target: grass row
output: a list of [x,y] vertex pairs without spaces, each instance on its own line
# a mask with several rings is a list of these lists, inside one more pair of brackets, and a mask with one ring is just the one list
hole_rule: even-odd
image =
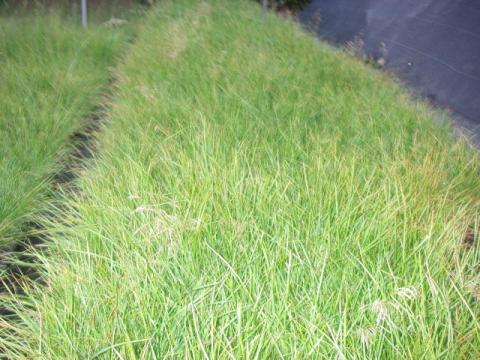
[[30,14],[23,12],[14,16],[10,12],[1,15],[0,20],[0,206],[0,246],[5,246],[24,236],[24,224],[32,220],[34,214],[41,210],[48,195],[50,178],[58,169],[58,164],[68,151],[70,135],[85,126],[86,117],[100,101],[100,94],[109,80],[109,69],[114,63],[127,39],[127,30],[109,29],[99,24],[92,24],[87,31],[83,31],[74,19],[65,20],[59,11],[47,12],[30,9]]
[[4,319],[0,331],[0,344],[10,358],[86,359],[241,358],[349,359],[354,358],[477,358],[480,354],[478,246],[467,249],[463,243],[466,228],[478,226],[480,158],[465,142],[453,140],[446,122],[439,122],[423,104],[412,102],[404,91],[392,81],[342,53],[335,53],[291,23],[270,15],[263,23],[259,7],[246,0],[219,1],[165,0],[152,10],[124,63],[118,70],[120,78],[100,147],[101,156],[80,181],[82,194],[68,200],[68,227],[51,223],[52,243],[48,254],[39,254],[45,286],[28,288],[25,297],[8,300],[20,319],[15,324]]

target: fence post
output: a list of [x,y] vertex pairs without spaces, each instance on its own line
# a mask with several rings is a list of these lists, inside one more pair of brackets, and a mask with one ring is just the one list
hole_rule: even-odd
[[268,7],[268,0],[262,0],[262,7],[263,11],[262,12],[264,21],[266,18]]
[[87,26],[87,0],[81,0],[81,6],[82,24],[85,29]]

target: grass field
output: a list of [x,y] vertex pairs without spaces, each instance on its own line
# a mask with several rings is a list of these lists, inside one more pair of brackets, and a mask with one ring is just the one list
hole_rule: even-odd
[[48,253],[39,254],[45,285],[26,288],[25,297],[4,300],[18,315],[17,321],[1,320],[0,345],[11,359],[162,359],[166,358],[249,359],[399,359],[472,359],[480,357],[480,310],[479,247],[464,245],[465,231],[479,227],[479,157],[465,142],[452,139],[448,125],[421,103],[414,103],[400,86],[351,57],[331,50],[300,30],[297,25],[271,15],[262,23],[259,7],[246,0],[222,1],[165,0],[152,10],[139,31],[139,36],[117,71],[119,80],[99,146],[99,158],[80,180],[81,193],[67,200],[66,225],[48,224],[53,238]]
[[0,215],[0,247],[24,237],[24,223],[33,220],[34,216],[45,204],[49,189],[49,179],[57,171],[60,160],[68,152],[70,135],[85,126],[86,117],[100,101],[100,95],[110,78],[109,69],[115,62],[127,38],[126,30],[113,30],[93,23],[87,32],[71,19],[66,22],[59,12],[39,12],[29,15],[24,12],[15,16],[2,14],[0,18]]

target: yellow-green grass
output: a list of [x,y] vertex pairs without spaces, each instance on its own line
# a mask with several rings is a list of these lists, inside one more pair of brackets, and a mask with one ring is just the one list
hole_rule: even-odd
[[31,9],[31,13],[0,14],[0,246],[4,246],[23,238],[25,231],[24,224],[33,220],[32,215],[43,209],[48,195],[50,179],[58,169],[60,163],[70,147],[69,137],[86,125],[86,117],[101,101],[101,94],[111,77],[109,69],[115,62],[128,37],[127,29],[111,29],[93,22],[87,31],[81,28],[76,18],[64,19],[59,11],[44,11]]
[[0,343],[9,358],[76,359],[257,359],[396,359],[479,358],[479,245],[468,248],[462,243],[467,227],[478,227],[479,193],[479,157],[465,142],[454,140],[447,125],[422,104],[413,102],[401,87],[351,57],[331,50],[300,30],[297,25],[271,15],[263,23],[259,7],[248,0],[165,1],[152,11],[118,73],[120,78],[100,143],[98,161],[80,180],[81,194],[67,200],[67,225],[49,224],[52,234],[50,252],[39,255],[45,284],[26,289],[26,296],[7,300],[19,317],[16,322],[3,321]]

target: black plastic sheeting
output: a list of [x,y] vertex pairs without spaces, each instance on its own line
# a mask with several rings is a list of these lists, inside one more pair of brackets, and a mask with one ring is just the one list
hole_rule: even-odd
[[299,15],[300,21],[316,31],[321,38],[341,44],[352,43],[363,47],[363,51],[370,57],[385,62],[386,68],[395,73],[400,79],[434,103],[450,110],[459,124],[474,133],[476,143],[480,143],[480,0],[313,0]]

